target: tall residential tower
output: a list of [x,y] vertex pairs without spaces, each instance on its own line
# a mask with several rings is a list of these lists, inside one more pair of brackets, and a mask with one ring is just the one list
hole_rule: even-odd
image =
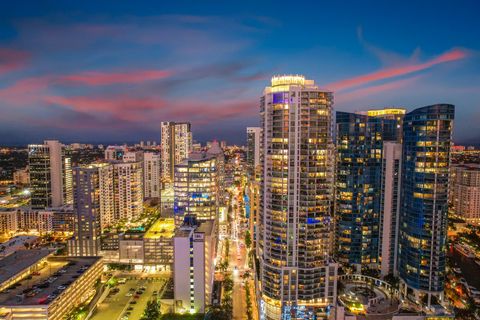
[[336,281],[337,265],[331,261],[333,222],[332,214],[333,174],[332,170],[334,162],[331,126],[332,118],[333,93],[317,87],[313,80],[306,80],[302,75],[272,77],[271,86],[265,88],[260,105],[262,129],[262,158],[263,174],[261,190],[259,225],[260,286],[261,290],[260,311],[265,319],[299,319],[308,319],[323,308],[336,302]]
[[190,123],[162,122],[161,125],[161,178],[167,183],[172,183],[174,178],[174,166],[179,163],[188,158],[190,152],[192,152],[192,136]]

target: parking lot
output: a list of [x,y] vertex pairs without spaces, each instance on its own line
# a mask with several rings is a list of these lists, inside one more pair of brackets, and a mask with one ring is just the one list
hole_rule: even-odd
[[[140,319],[148,301],[157,297],[154,292],[159,292],[163,287],[166,282],[166,278],[145,279],[139,278],[127,279],[126,283],[117,285],[118,292],[110,294],[98,307],[91,320],[101,320],[106,319],[110,320],[131,319],[136,320]],[[141,289],[143,286],[144,290]]]

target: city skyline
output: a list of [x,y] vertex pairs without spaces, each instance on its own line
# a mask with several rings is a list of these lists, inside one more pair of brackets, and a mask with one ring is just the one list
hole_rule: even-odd
[[461,124],[454,127],[454,142],[461,144],[476,144],[480,135],[480,130],[472,130],[480,118],[478,103],[480,96],[480,62],[478,34],[480,23],[475,17],[479,5],[471,0],[459,4],[426,1],[415,5],[415,11],[407,4],[394,6],[372,0],[369,5],[350,3],[348,8],[335,4],[306,4],[284,9],[287,4],[243,2],[241,7],[229,4],[156,4],[150,3],[113,5],[107,1],[101,5],[93,3],[44,5],[32,1],[24,9],[8,3],[0,16],[0,107],[1,117],[0,144],[16,145],[41,142],[46,139],[56,139],[65,142],[129,142],[143,140],[160,141],[160,121],[187,121],[192,123],[192,131],[196,140],[203,141],[215,139],[241,144],[245,142],[244,127],[258,126],[259,91],[274,74],[302,74],[335,93],[334,110],[348,112],[393,106],[406,108],[408,112],[424,106],[440,103],[450,103],[456,105],[456,122]]

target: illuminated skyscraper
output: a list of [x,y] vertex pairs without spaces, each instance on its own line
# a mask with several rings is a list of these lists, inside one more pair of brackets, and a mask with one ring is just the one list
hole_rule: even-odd
[[226,196],[225,187],[225,159],[224,152],[220,145],[217,141],[213,141],[210,148],[206,151],[207,155],[216,157],[216,162],[217,174],[218,184],[217,188],[218,192],[218,201],[219,205],[223,205],[225,202],[225,194]]
[[[337,221],[336,226],[337,245],[336,252],[339,262],[354,265],[375,268],[379,268],[382,233],[382,220],[384,208],[385,193],[382,187],[387,174],[382,170],[385,159],[384,146],[385,141],[397,142],[401,140],[401,122],[406,110],[402,109],[382,109],[359,113],[336,112],[337,142],[336,216]],[[391,198],[389,193],[387,200]]]
[[210,219],[217,220],[218,214],[218,187],[219,183],[218,178],[217,157],[203,152],[192,153],[189,158],[180,163],[175,166],[174,197],[174,210],[177,218],[177,222],[182,222],[185,215],[194,215],[200,220],[205,220]]
[[174,174],[174,166],[179,163],[188,158],[190,152],[192,152],[192,136],[190,123],[162,122],[161,125],[161,178],[167,183],[173,182]]
[[145,152],[144,155],[143,172],[144,170],[144,194],[145,198],[160,198],[160,155],[152,152]]
[[260,287],[261,291],[260,312],[265,319],[313,319],[313,312],[320,312],[323,307],[336,303],[336,281],[337,265],[330,260],[333,237],[332,205],[334,166],[332,135],[332,116],[333,94],[316,86],[313,80],[307,80],[302,76],[281,76],[272,78],[270,86],[265,88],[260,104],[262,129],[262,159],[263,173],[261,189],[258,248],[260,260]]
[[100,235],[103,229],[112,225],[115,221],[114,214],[113,177],[113,165],[106,163],[100,163],[75,168],[75,193],[74,206],[77,217],[74,237],[68,241],[68,254],[74,256],[97,256],[100,245]]
[[261,127],[247,127],[247,163],[249,172],[252,177],[256,168],[260,166],[260,143]]
[[399,224],[399,257],[398,266],[401,283],[400,289],[403,295],[413,297],[421,302],[424,298],[428,305],[435,304],[432,297],[442,300],[444,291],[447,230],[448,193],[449,175],[450,151],[452,141],[452,131],[454,115],[454,105],[440,104],[419,108],[405,115],[403,128],[404,132],[402,164],[402,195]]
[[139,218],[143,213],[143,160],[138,161],[128,162],[117,162],[113,163],[114,171],[114,185],[113,183],[115,200],[115,219],[118,220],[130,221]]
[[48,140],[41,144],[32,144],[28,146],[29,169],[31,190],[31,206],[35,209],[43,209],[49,207],[59,207],[66,204],[72,204],[73,200],[72,172],[71,159],[68,152],[60,142],[55,140]]

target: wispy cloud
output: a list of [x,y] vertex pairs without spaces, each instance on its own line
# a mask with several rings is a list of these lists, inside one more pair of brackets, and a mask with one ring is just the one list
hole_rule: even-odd
[[396,90],[407,87],[411,85],[416,83],[422,76],[418,75],[413,77],[397,80],[382,84],[371,86],[365,88],[361,88],[345,93],[340,92],[340,93],[336,95],[336,103],[340,103],[340,104],[352,101],[359,101],[359,100],[370,96],[374,96],[384,92]]
[[354,77],[336,82],[328,84],[327,87],[332,89],[335,91],[339,91],[355,87],[369,84],[376,81],[384,80],[406,75],[428,69],[436,65],[463,59],[467,57],[468,55],[467,51],[460,49],[453,49],[453,50],[446,52],[435,58],[429,60],[423,63],[416,63],[399,66],[383,68],[383,69],[363,75]]
[[25,67],[30,57],[29,53],[25,51],[6,48],[0,48],[0,76],[18,69]]
[[140,83],[148,81],[163,79],[172,75],[172,71],[162,70],[132,70],[134,71],[118,72],[109,72],[93,71],[81,72],[77,74],[72,74],[59,77],[58,81],[67,82],[72,82],[74,83],[92,86],[97,86],[117,84]]

